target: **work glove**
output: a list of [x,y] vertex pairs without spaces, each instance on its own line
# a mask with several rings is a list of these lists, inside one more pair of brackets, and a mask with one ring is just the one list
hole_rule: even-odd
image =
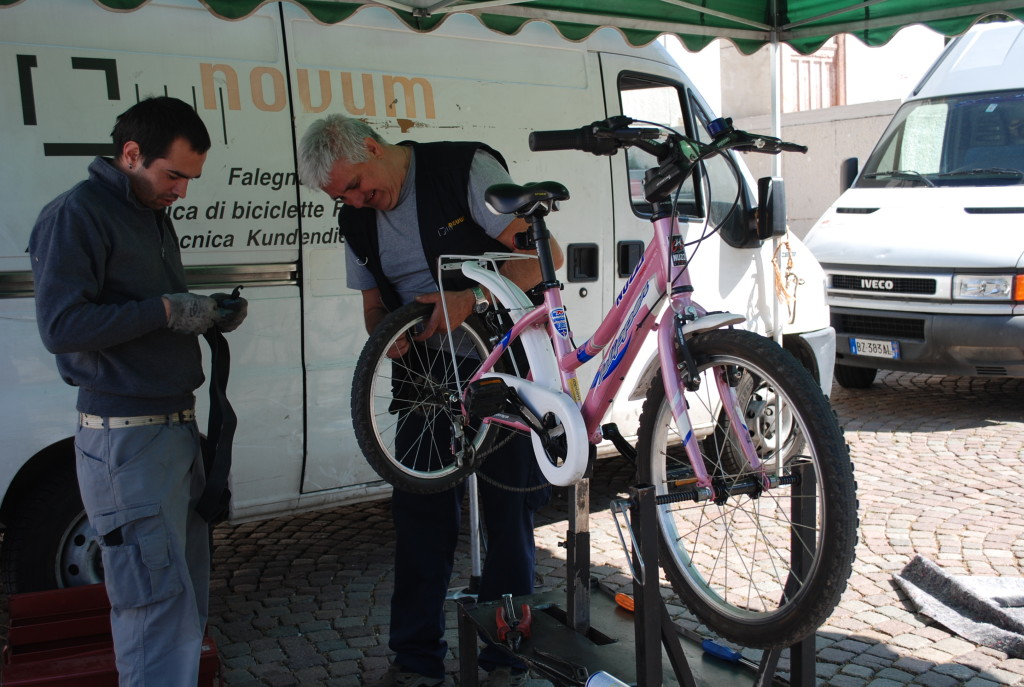
[[164,294],[163,297],[170,302],[170,315],[167,326],[173,331],[183,334],[201,335],[218,321],[218,308],[217,303],[213,298],[185,292],[187,293]]
[[224,293],[214,293],[211,298],[217,303],[217,316],[214,323],[219,331],[226,332],[233,331],[242,324],[247,314],[247,300],[239,296],[236,289],[235,293],[230,294]]

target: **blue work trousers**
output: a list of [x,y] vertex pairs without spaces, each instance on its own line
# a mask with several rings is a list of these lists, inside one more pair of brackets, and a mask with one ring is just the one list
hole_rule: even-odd
[[[434,678],[443,678],[447,644],[445,640],[445,604],[460,527],[464,485],[436,494],[414,494],[394,489],[392,508],[396,534],[395,583],[391,606],[390,648],[396,653],[395,663],[403,669]],[[514,492],[498,488],[479,478],[480,507],[487,543],[478,598],[480,602],[493,601],[508,593],[517,596],[532,593],[535,567],[534,512],[548,501],[550,490]],[[481,472],[500,483],[520,487],[544,484],[544,479],[536,464],[529,436],[517,435],[485,459]],[[424,441],[425,423],[406,422],[401,433],[408,433],[406,440],[420,443],[429,451],[432,445],[446,447],[448,440],[444,427],[435,427],[431,436],[434,441]],[[511,663],[510,657],[494,647],[486,647],[480,654],[479,665],[486,670]]]
[[88,518],[100,538],[106,588],[111,602],[111,625],[120,687],[195,687],[208,609],[210,565],[209,528],[193,509],[206,483],[197,426],[191,422],[124,428],[79,428],[76,435],[76,454],[79,485]]

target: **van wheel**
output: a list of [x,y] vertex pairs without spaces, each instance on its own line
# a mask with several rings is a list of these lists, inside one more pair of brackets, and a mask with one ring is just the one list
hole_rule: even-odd
[[86,518],[73,465],[49,473],[15,504],[0,549],[0,568],[3,572],[5,592],[19,593],[99,583],[104,580],[97,535]]
[[854,367],[836,364],[834,369],[836,381],[844,388],[853,389],[862,389],[871,387],[876,377],[877,369],[871,368]]

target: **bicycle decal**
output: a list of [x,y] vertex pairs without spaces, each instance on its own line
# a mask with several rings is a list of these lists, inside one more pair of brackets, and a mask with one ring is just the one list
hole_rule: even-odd
[[559,335],[563,339],[569,337],[569,329],[564,307],[559,307],[552,310],[549,314],[550,319],[552,324]]
[[687,260],[684,241],[682,236],[678,234],[673,234],[671,237],[671,253],[672,265],[678,267],[682,267],[687,265]]
[[634,329],[633,324],[645,303],[645,298],[651,291],[651,284],[649,280],[644,286],[617,337],[610,349],[608,355],[599,368],[591,388],[596,388],[617,368],[628,349]]
[[570,394],[574,401],[578,404],[581,402],[582,398],[580,393],[579,384],[575,377],[571,377],[568,381],[569,390]]

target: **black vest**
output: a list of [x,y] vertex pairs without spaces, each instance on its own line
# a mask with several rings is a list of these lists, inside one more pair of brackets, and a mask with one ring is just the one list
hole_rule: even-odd
[[[470,168],[477,149],[484,149],[508,169],[502,156],[485,144],[473,142],[449,142],[421,143],[403,142],[402,145],[412,145],[416,167],[416,197],[418,224],[425,258],[433,279],[437,281],[437,257],[446,254],[475,255],[490,251],[508,251],[505,246],[487,234],[473,219],[468,200]],[[339,212],[339,228],[352,251],[371,273],[377,284],[384,304],[390,311],[402,306],[397,293],[384,273],[380,262],[376,210],[372,208],[356,208],[346,205]],[[474,283],[455,270],[444,274],[443,290],[464,290]]]

